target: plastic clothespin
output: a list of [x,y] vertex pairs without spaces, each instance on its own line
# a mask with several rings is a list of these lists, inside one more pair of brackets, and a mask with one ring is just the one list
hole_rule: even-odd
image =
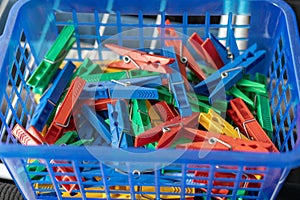
[[64,135],[55,142],[56,145],[65,145],[73,143],[78,137],[78,135],[76,131],[67,131],[69,132],[65,132]]
[[103,139],[101,138],[103,137],[99,137],[99,133],[98,132],[94,127],[90,125],[90,121],[89,123],[84,117],[79,117],[78,120],[78,124],[79,124],[77,129],[79,137],[82,140],[86,140],[93,139],[92,144],[95,145],[107,145]]
[[156,88],[158,92],[159,97],[158,100],[160,101],[164,101],[168,104],[172,104],[174,103],[174,99],[172,94],[169,89],[163,86],[158,86],[160,87],[156,87]]
[[206,64],[217,70],[223,67],[224,65],[224,63],[218,52],[214,46],[210,38],[207,38],[204,42],[202,39],[197,33],[195,33],[190,36],[189,41],[192,46],[195,50],[202,58],[202,59],[206,61]]
[[76,76],[82,77],[81,78],[84,79],[83,77],[90,76],[88,75],[98,74],[103,72],[98,64],[94,63],[88,58],[86,58],[83,62],[77,69],[75,73],[75,77]]
[[[97,99],[108,98],[141,99],[158,99],[158,93],[156,89],[152,88],[148,88],[148,86],[153,87],[162,85],[161,76],[152,76],[150,77],[137,78],[131,79],[115,80],[99,82],[91,83],[87,83],[82,93],[81,99],[89,99],[93,98]],[[147,87],[141,87],[142,85]]]
[[262,59],[266,52],[262,50],[260,51],[256,51],[257,45],[255,44],[245,51],[242,55],[235,58],[233,62],[229,63],[210,76],[205,80],[194,86],[195,93],[200,94],[209,95],[210,100],[211,102],[219,98],[217,97],[222,94],[222,91],[230,89],[233,86],[240,80],[243,78],[243,74],[249,72],[253,67],[256,64]]
[[112,135],[111,138],[111,144],[113,147],[122,148],[127,148],[133,146],[133,139],[131,135],[130,134],[131,130],[131,126],[129,120],[129,112],[128,114],[127,106],[125,102],[121,100],[118,100],[115,105],[111,104],[108,104],[108,112],[110,123],[110,131]]
[[249,137],[247,138],[251,138],[256,141],[267,143],[272,145],[272,152],[278,152],[278,150],[274,144],[272,142],[265,132],[256,120],[242,99],[238,98],[237,98],[230,101],[231,109],[231,111],[229,108],[228,114],[234,122],[240,129],[242,131]]
[[180,73],[179,72],[180,69],[178,64],[176,60],[176,56],[173,47],[164,47],[162,50],[164,56],[172,58],[174,58],[175,62],[171,64],[170,65],[170,66],[173,70],[171,74],[170,75],[170,80],[169,82],[171,90],[174,96],[175,101],[181,116],[184,117],[192,115],[192,110],[188,100],[187,93],[184,83],[184,81]]
[[198,124],[197,119],[199,115],[199,113],[193,113],[192,116],[186,117],[181,118],[181,116],[178,116],[169,121],[159,125],[153,128],[148,130],[141,134],[136,137],[135,142],[135,147],[143,146],[144,145],[158,141],[157,148],[164,148],[170,146],[178,136],[183,136],[184,138],[184,134],[178,133],[184,127],[196,128]]
[[135,135],[136,136],[145,131],[151,128],[151,122],[146,104],[146,100],[132,99],[130,109],[130,113],[133,131]]
[[234,35],[234,32],[232,28],[229,28],[228,31],[228,35],[226,43],[226,47],[222,44],[220,42],[213,34],[209,33],[209,37],[214,46],[222,59],[225,65],[229,63],[240,55],[237,44],[236,39]]
[[249,92],[253,92],[259,94],[268,95],[266,85],[260,83],[255,81],[252,81],[244,78],[242,79],[241,80],[237,82],[236,86],[240,88],[242,91]]
[[[183,45],[182,40],[178,39],[179,40],[174,40],[174,38],[178,38],[178,33],[177,35],[176,31],[172,28],[169,27],[165,29],[165,32],[163,36],[167,39],[165,39],[165,45],[169,47],[173,45],[178,63],[180,70],[181,75],[184,77],[184,80],[187,80],[186,67],[185,69],[186,65],[200,80],[204,80],[206,77],[205,73],[202,70],[198,65],[196,61],[185,45]],[[166,25],[170,25],[171,24],[169,20],[166,20]],[[158,28],[159,32],[161,32],[160,28],[159,30]],[[168,40],[167,38],[171,38],[171,41],[170,39]]]
[[40,143],[45,144],[46,142],[43,136],[42,135],[35,127],[31,126],[27,129],[27,133],[28,131],[34,138],[40,142]]
[[236,98],[240,98],[244,100],[249,106],[251,106],[252,109],[254,109],[254,105],[255,107],[254,103],[248,96],[235,86],[234,86],[228,90],[228,93],[232,96]]
[[230,136],[224,135],[217,133],[210,132],[194,129],[189,128],[185,128],[185,134],[187,135],[189,134],[195,138],[194,140],[198,140],[197,142],[182,144],[177,145],[176,148],[192,149],[201,150],[207,150],[234,151],[257,152],[265,152],[265,153],[269,152],[272,148],[271,144],[262,142],[247,140],[238,138],[234,138]]
[[271,111],[270,107],[270,103],[269,98],[263,95],[256,95],[256,112],[257,118],[261,126],[266,132],[271,139],[272,139],[273,130],[272,119]]
[[114,67],[128,69],[139,69],[156,72],[163,73],[170,73],[172,72],[171,68],[168,67],[168,65],[174,62],[174,58],[167,58],[162,56],[156,55],[152,55],[145,52],[135,50],[113,44],[105,44],[105,46],[123,57],[123,60],[121,61],[114,62],[108,65],[108,67]]
[[160,117],[160,118],[163,122],[167,122],[173,119],[177,116],[178,116],[178,114],[174,108],[169,105],[165,102],[158,102],[156,103],[152,106],[155,111],[157,112]]
[[207,131],[217,133],[223,134],[229,136],[233,138],[239,138],[246,139],[247,141],[247,137],[246,137],[235,130],[230,124],[214,111],[211,109],[206,113],[200,113],[199,118],[199,122]]
[[78,190],[79,188],[79,186],[77,184],[73,183],[67,184],[67,182],[77,182],[77,179],[75,175],[74,171],[72,167],[64,166],[59,166],[61,165],[65,165],[69,163],[65,161],[61,161],[53,160],[50,162],[54,165],[53,168],[54,172],[60,174],[74,174],[74,176],[66,175],[56,175],[55,178],[58,182],[64,182],[60,185],[69,193],[70,193],[74,190]]
[[111,144],[111,134],[109,130],[109,127],[105,122],[103,118],[92,111],[90,107],[86,105],[83,105],[81,109],[81,112],[84,117],[97,132],[104,140],[107,144]]
[[11,132],[20,143],[24,145],[32,146],[41,145],[42,143],[33,136],[20,125],[18,124],[16,124]]
[[45,136],[45,140],[46,140],[48,144],[54,144],[58,139],[61,135],[64,127],[67,127],[70,120],[70,115],[82,91],[85,85],[85,81],[78,77],[72,81],[68,91],[66,95],[51,124]]
[[33,87],[33,91],[38,94],[42,94],[46,89],[53,78],[57,70],[69,51],[76,40],[73,36],[75,30],[74,26],[67,26],[63,28],[61,32],[56,39],[53,45],[47,53],[44,59],[43,60],[31,76],[27,82],[27,84]]
[[46,124],[51,114],[51,113],[54,109],[64,91],[72,77],[73,72],[75,68],[75,66],[72,62],[68,62],[65,66],[60,72],[54,81],[52,86],[45,93],[40,100],[40,102],[37,106],[32,118],[30,121],[30,125],[35,127],[37,130],[41,132]]

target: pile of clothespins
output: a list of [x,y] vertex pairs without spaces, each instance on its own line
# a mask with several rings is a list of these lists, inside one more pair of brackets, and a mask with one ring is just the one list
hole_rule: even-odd
[[234,151],[265,152],[279,152],[272,142],[273,129],[267,87],[267,78],[261,74],[253,72],[265,55],[265,50],[258,50],[255,44],[250,47],[240,54],[232,31],[228,31],[228,48],[224,47],[211,33],[205,41],[195,33],[188,40],[195,51],[214,72],[210,74],[205,73],[173,29],[169,28],[159,31],[164,38],[165,44],[160,51],[160,55],[123,47],[113,44],[104,44],[105,48],[121,56],[122,60],[110,62],[103,67],[100,63],[94,62],[87,58],[77,67],[71,61],[62,63],[75,41],[73,26],[66,26],[62,31],[40,65],[36,69],[27,82],[35,94],[42,95],[26,130],[18,123],[11,132],[23,145],[40,145],[44,144],[71,145],[101,145],[119,148],[169,148],[173,147],[181,149]]

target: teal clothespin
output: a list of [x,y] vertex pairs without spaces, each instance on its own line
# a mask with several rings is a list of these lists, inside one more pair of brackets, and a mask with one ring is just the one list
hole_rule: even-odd
[[40,64],[36,69],[27,82],[27,84],[33,88],[33,92],[37,93],[38,94],[42,94],[47,88],[49,84],[52,80],[57,70],[76,40],[73,36],[75,30],[74,26],[67,26],[63,28],[63,29],[48,52],[43,60]]

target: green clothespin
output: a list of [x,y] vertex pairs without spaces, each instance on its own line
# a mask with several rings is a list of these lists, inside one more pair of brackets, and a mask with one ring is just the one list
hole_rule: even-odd
[[268,136],[272,139],[273,129],[271,114],[270,103],[268,102],[270,102],[268,97],[261,95],[256,95],[256,115],[261,126],[266,132]]
[[193,112],[203,112],[207,113],[211,107],[211,106],[198,100],[199,99],[191,99],[190,97],[189,102],[190,104]]
[[93,74],[89,75],[81,76],[86,82],[94,82],[105,81],[109,81],[113,79],[115,80],[119,80],[129,78],[127,73],[126,71],[122,71],[120,72],[104,73]]
[[234,86],[229,90],[227,92],[234,97],[239,98],[241,98],[246,103],[250,106],[251,106],[252,109],[254,109],[254,102],[245,94],[240,90],[236,87]]
[[258,82],[253,81],[245,79],[241,79],[236,85],[243,91],[252,92],[263,94],[267,94],[267,90],[265,85]]
[[65,145],[70,144],[74,142],[75,142],[76,138],[78,138],[78,135],[76,131],[69,131],[65,133],[63,133],[65,134],[54,143],[57,145]]
[[78,68],[75,73],[75,74],[74,78],[75,76],[84,77],[89,76],[94,74],[98,74],[103,72],[99,65],[95,63],[94,63],[88,58],[86,58],[83,62]]
[[132,124],[133,131],[135,135],[136,136],[145,131],[151,128],[152,128],[151,123],[151,121],[148,112],[145,100],[141,100],[133,99],[132,102],[132,104],[130,108],[130,113]]
[[129,78],[138,78],[142,77],[157,76],[161,74],[158,72],[154,72],[143,70],[131,70],[127,71],[129,75]]
[[258,83],[260,83],[264,85],[265,87],[265,93],[263,94],[261,94],[267,97],[268,97],[267,84],[267,77],[265,75],[258,73],[256,73],[255,76],[255,81]]
[[37,93],[38,94],[42,94],[46,89],[56,73],[57,70],[63,61],[69,51],[77,39],[73,37],[73,35],[75,30],[74,26],[67,26],[63,28],[63,29],[56,39],[54,43],[50,49],[47,53],[45,57],[38,67],[36,69],[27,82],[27,84],[33,88],[33,92]]
[[[34,160],[30,165],[26,167],[27,171],[29,172],[40,173],[44,171],[46,171],[46,167],[41,165],[42,164],[38,161],[40,160]],[[33,180],[39,180],[44,177],[43,175],[31,174],[29,174],[30,179]]]
[[164,101],[168,104],[174,104],[175,102],[172,94],[169,90],[168,88],[161,86],[156,88],[158,92],[159,96],[159,101]]
[[90,138],[92,139],[81,139],[73,143],[69,144],[71,146],[75,146],[90,145],[94,140],[94,138]]

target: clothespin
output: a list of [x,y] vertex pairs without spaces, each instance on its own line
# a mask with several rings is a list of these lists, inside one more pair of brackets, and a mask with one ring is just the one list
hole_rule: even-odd
[[167,58],[162,56],[157,55],[153,55],[143,52],[123,47],[113,44],[105,44],[105,46],[123,57],[123,60],[121,61],[114,62],[108,65],[108,67],[114,67],[126,69],[139,69],[156,72],[163,73],[170,73],[172,72],[171,68],[168,67],[168,65],[173,63],[175,59],[171,58]]
[[210,132],[194,129],[189,128],[185,128],[183,132],[187,135],[189,134],[193,136],[194,136],[194,140],[198,140],[197,142],[182,144],[177,145],[176,148],[192,149],[199,150],[210,150],[231,151],[235,151],[256,152],[265,152],[265,153],[269,152],[272,148],[271,144],[262,142],[247,140],[238,138],[234,138],[230,136],[224,135],[217,133]]
[[[74,174],[74,176],[66,175],[56,175],[55,178],[58,182],[62,182],[64,183],[60,185],[69,193],[70,193],[74,190],[78,190],[79,188],[77,184],[77,178],[76,177],[74,171],[72,167],[64,166],[59,166],[61,165],[65,165],[69,163],[65,161],[61,161],[53,160],[50,162],[54,165],[53,168],[54,172],[60,174]],[[74,182],[69,184],[67,182]],[[75,181],[76,183],[74,183]]]
[[228,90],[228,93],[232,96],[236,98],[240,98],[250,106],[251,106],[252,109],[254,109],[254,105],[255,107],[254,103],[248,96],[235,86],[234,86]]
[[211,109],[206,113],[200,113],[199,118],[199,122],[207,131],[211,132],[218,133],[229,136],[233,138],[239,138],[248,140],[247,139],[244,135],[243,135],[236,131],[230,124],[214,111]]
[[143,132],[144,132],[152,127],[151,125],[151,121],[149,115],[148,110],[146,106],[146,101],[144,100],[133,99],[131,100],[130,113],[133,131],[135,135],[136,136]]
[[225,64],[227,64],[232,61],[240,55],[239,52],[235,36],[234,37],[234,32],[232,28],[229,28],[228,31],[228,35],[226,43],[226,47],[221,43],[220,42],[213,34],[209,33],[209,37],[214,46]]
[[37,139],[33,136],[20,125],[18,124],[16,124],[11,132],[14,136],[21,144],[26,145],[34,145],[32,146],[40,145],[43,143]]
[[131,146],[133,146],[133,139],[131,135],[130,134],[131,128],[129,120],[129,116],[126,103],[122,100],[118,100],[115,105],[112,104],[108,104],[108,112],[110,123],[110,131],[112,136],[111,139],[111,143],[113,147],[122,148],[127,148]]
[[[155,87],[153,86],[158,86],[162,85],[161,76],[153,76],[147,77],[130,79],[116,80],[106,81],[94,83],[87,83],[82,93],[81,99],[87,99],[94,98],[96,99],[109,98],[140,99],[158,99],[158,94],[157,90],[152,88],[148,88],[148,86]],[[142,88],[141,85],[147,86]]]
[[269,98],[263,95],[256,95],[256,112],[257,118],[261,126],[266,132],[271,139],[272,139],[273,130],[272,119],[271,111],[270,107],[270,103]]
[[104,119],[92,111],[90,107],[86,105],[83,105],[81,109],[81,112],[84,117],[97,132],[104,140],[107,144],[111,144],[111,134],[109,130],[109,126],[105,123]]
[[84,139],[90,140],[88,139],[93,139],[92,144],[95,145],[100,145],[105,146],[108,144],[106,143],[105,143],[101,136],[99,138],[99,134],[97,129],[96,131],[94,127],[89,124],[91,123],[87,121],[84,117],[80,116],[78,118],[78,126],[77,130],[78,132],[79,138],[81,138],[81,140],[86,140]]
[[83,62],[77,69],[75,73],[75,76],[78,76],[85,80],[83,77],[90,76],[88,75],[98,74],[103,72],[99,65],[95,63],[94,63],[88,58],[86,58]]
[[242,131],[250,138],[256,141],[267,143],[272,145],[272,152],[278,152],[278,150],[274,144],[272,142],[265,132],[256,120],[241,98],[237,98],[230,101],[231,109],[228,113],[231,118],[234,122],[240,129]]
[[249,72],[255,64],[259,62],[263,57],[265,55],[265,51],[261,50],[256,52],[257,45],[253,45],[242,54],[242,55],[235,58],[233,62],[229,63],[210,76],[205,80],[194,86],[195,93],[200,94],[209,95],[210,100],[211,102],[218,98],[218,96],[222,94],[222,91],[230,89],[233,86],[240,80],[243,78],[243,74]]
[[37,130],[41,132],[46,124],[51,114],[68,84],[72,77],[73,72],[75,68],[75,66],[71,63],[73,62],[68,62],[65,66],[60,72],[54,81],[52,86],[47,90],[40,100],[40,102],[37,106],[34,113],[32,118],[30,121],[30,125],[35,127]]
[[62,103],[60,108],[58,109],[57,113],[54,118],[54,119],[51,124],[46,135],[45,136],[45,140],[46,140],[48,144],[54,144],[61,135],[62,133],[63,128],[67,126],[70,119],[70,115],[82,91],[85,85],[85,81],[78,77],[72,81],[68,91]]
[[33,91],[38,94],[42,94],[46,89],[53,78],[57,70],[69,51],[76,40],[73,36],[75,30],[74,26],[67,26],[63,28],[63,29],[56,39],[54,43],[48,52],[43,60],[31,76],[27,82],[27,84],[33,87]]
[[210,38],[207,38],[204,42],[202,39],[197,33],[193,33],[190,37],[188,41],[189,41],[191,45],[195,50],[202,58],[202,59],[206,61],[207,65],[217,70],[223,67],[224,65],[224,63],[217,50],[214,46]]
[[153,128],[148,130],[141,134],[136,137],[135,142],[135,147],[143,146],[144,145],[158,141],[157,148],[162,148],[170,146],[175,140],[182,136],[185,137],[185,135],[181,133],[177,133],[181,131],[183,127],[187,127],[196,128],[198,124],[197,120],[199,113],[193,113],[192,116],[186,117],[181,118],[181,116],[178,116],[169,121],[159,125]]
[[169,89],[163,86],[158,86],[160,87],[156,87],[156,88],[158,92],[159,97],[158,100],[160,101],[164,101],[168,104],[172,104],[174,103],[174,99],[172,94]]
[[[178,39],[179,40],[173,40],[174,38],[178,38],[178,36],[175,30],[174,29],[169,27],[165,29],[165,33],[163,33],[165,38],[165,45],[169,47],[172,46],[174,47],[176,56],[180,70],[181,75],[184,77],[184,80],[187,80],[186,71],[185,67],[187,66],[200,80],[204,80],[206,77],[205,73],[202,70],[198,65],[196,61],[185,45],[183,45],[182,40]],[[166,20],[166,24],[169,25],[171,24],[169,20]],[[166,39],[171,37],[171,40]],[[158,28],[159,32],[161,32],[160,28],[159,30]]]
[[182,76],[178,72],[180,69],[178,64],[176,60],[175,61],[176,57],[173,47],[164,47],[162,50],[164,56],[171,58],[174,58],[175,62],[171,64],[170,65],[170,66],[173,70],[171,74],[170,75],[170,82],[169,80],[170,87],[172,92],[181,116],[184,117],[189,116],[192,114],[192,110],[188,100],[187,93]]
[[268,95],[267,92],[266,84],[265,86],[264,84],[254,81],[252,81],[244,78],[239,81],[238,81],[236,85],[243,91],[248,92],[253,92],[259,94]]
[[157,112],[160,117],[160,119],[164,122],[165,122],[169,121],[173,119],[177,116],[178,116],[178,114],[174,108],[169,105],[165,102],[158,102],[156,103],[152,106],[155,111]]
[[56,145],[65,145],[73,143],[78,137],[78,135],[76,131],[67,131],[69,132],[65,132],[64,135],[55,142]]

